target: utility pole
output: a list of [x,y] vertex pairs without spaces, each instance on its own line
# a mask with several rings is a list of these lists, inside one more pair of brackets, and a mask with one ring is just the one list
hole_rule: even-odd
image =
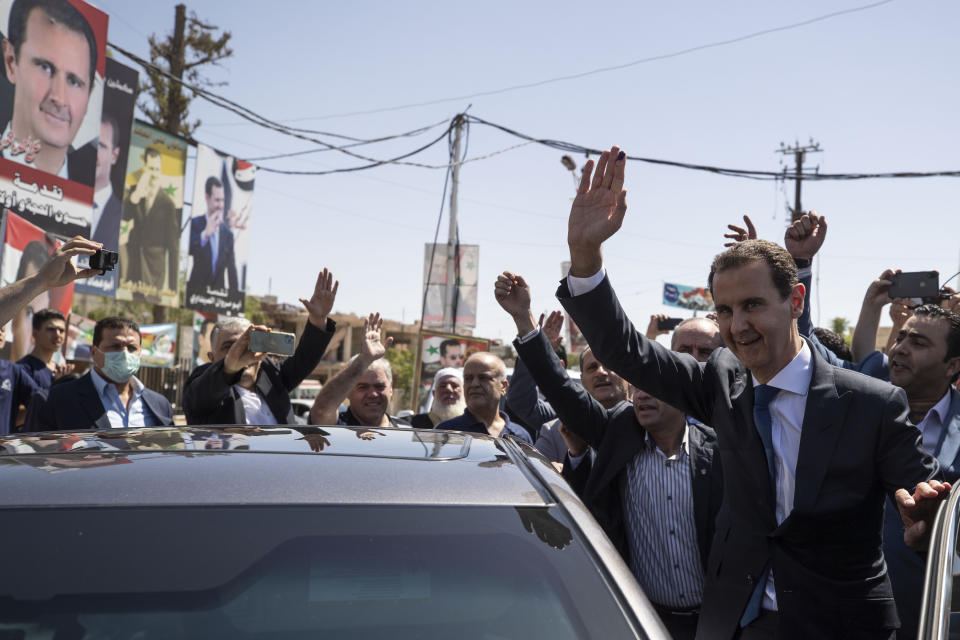
[[449,228],[447,250],[446,288],[445,293],[444,316],[444,330],[451,333],[455,331],[456,298],[458,290],[458,284],[456,280],[456,267],[458,242],[457,221],[457,201],[459,180],[461,145],[461,141],[464,124],[463,114],[458,114],[454,121],[454,131],[453,152],[451,158],[453,164],[452,173],[452,180],[449,211]]
[[[822,152],[819,143],[810,138],[809,144],[802,146],[796,141],[793,146],[786,146],[782,141],[777,152],[785,155],[790,154],[794,154],[795,164],[794,178],[795,182],[795,195],[794,206],[791,211],[791,222],[798,220],[803,214],[801,202],[801,188],[803,176],[803,166],[805,157],[807,153]],[[814,170],[819,171],[818,167]]]

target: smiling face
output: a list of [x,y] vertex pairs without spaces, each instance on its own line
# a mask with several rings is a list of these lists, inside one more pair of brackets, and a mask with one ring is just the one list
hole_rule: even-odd
[[18,56],[9,40],[3,43],[4,60],[8,79],[15,85],[12,128],[16,137],[24,142],[29,136],[38,139],[44,146],[66,150],[73,140],[83,120],[90,95],[90,63],[89,46],[85,36],[52,20],[42,8],[33,8],[27,18],[24,38]]
[[368,368],[361,376],[348,395],[350,411],[363,426],[383,426],[388,406],[392,396],[392,388],[390,379],[382,368]]
[[585,350],[581,355],[581,383],[589,394],[607,409],[626,399],[627,385],[625,381],[616,374],[608,370],[595,358],[590,350]]
[[469,358],[463,368],[463,383],[467,407],[476,416],[483,416],[498,410],[500,400],[506,393],[508,385],[504,364],[498,357],[487,353],[477,353]]
[[796,322],[803,310],[804,287],[799,284],[793,286],[789,295],[784,299],[774,284],[770,267],[762,261],[753,261],[742,266],[729,268],[715,274],[713,278],[713,294],[721,335],[726,345],[743,364],[763,383],[768,381],[794,358],[799,351],[802,343],[797,331]]
[[960,368],[960,357],[946,358],[948,347],[947,337],[949,325],[945,319],[925,316],[913,316],[904,324],[888,354],[889,362],[890,382],[906,391],[909,398],[933,395],[940,396],[946,392],[952,378]]

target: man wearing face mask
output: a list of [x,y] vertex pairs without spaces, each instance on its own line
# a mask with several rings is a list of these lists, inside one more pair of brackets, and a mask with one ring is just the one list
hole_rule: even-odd
[[141,335],[138,325],[129,318],[109,317],[96,322],[91,350],[92,370],[75,381],[53,386],[50,390],[47,401],[36,411],[31,410],[26,427],[27,431],[95,429],[164,426],[173,425],[173,412],[169,402],[162,395],[145,388],[142,382],[134,375],[140,367]]

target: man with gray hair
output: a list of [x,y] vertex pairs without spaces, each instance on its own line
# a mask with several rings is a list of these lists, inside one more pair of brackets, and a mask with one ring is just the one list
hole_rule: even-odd
[[[408,422],[389,415],[388,410],[392,395],[392,372],[389,362],[384,358],[387,349],[393,342],[392,338],[381,341],[382,320],[378,312],[363,320],[363,339],[360,353],[351,360],[348,366],[327,381],[316,397],[310,415],[312,424],[323,425],[341,425],[371,427],[386,427],[409,426]],[[350,405],[343,411],[338,412],[340,405],[346,399]]]
[[266,358],[267,354],[250,351],[250,335],[252,330],[271,331],[267,326],[254,325],[244,318],[227,318],[217,323],[211,334],[211,363],[199,366],[192,372],[184,388],[184,407],[188,425],[241,424],[264,425],[296,423],[289,395],[317,366],[335,331],[335,323],[327,317],[333,306],[338,286],[329,270],[325,269],[318,276],[312,299],[299,299],[308,312],[309,318],[293,355],[278,364]]

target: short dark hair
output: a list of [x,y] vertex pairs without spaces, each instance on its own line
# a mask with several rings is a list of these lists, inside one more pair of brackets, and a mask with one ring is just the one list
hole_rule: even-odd
[[110,114],[104,113],[101,120],[101,124],[107,124],[111,127],[112,135],[111,145],[114,150],[119,146],[119,125],[116,118]]
[[[960,314],[943,308],[936,304],[924,304],[913,310],[913,317],[924,317],[942,319],[946,321],[948,326],[947,331],[947,350],[944,361],[960,356]],[[955,383],[960,375],[960,371],[951,378],[951,384]]]
[[32,328],[35,330],[40,330],[46,322],[55,319],[62,320],[66,325],[66,317],[62,312],[56,309],[49,308],[38,311],[32,315]]
[[567,363],[567,353],[565,347],[561,344],[554,349],[555,354],[563,363],[565,367]]
[[148,158],[152,156],[156,156],[162,159],[162,154],[160,150],[152,146],[147,146],[144,150],[144,164]]
[[460,341],[455,339],[446,339],[440,343],[440,356],[445,357],[447,352],[447,348],[453,346],[458,348],[462,348]]
[[10,8],[7,38],[13,46],[16,57],[19,61],[20,48],[26,37],[26,25],[30,13],[35,9],[42,9],[51,20],[85,37],[89,48],[89,60],[90,66],[88,92],[92,91],[98,61],[97,44],[92,28],[81,12],[66,0],[14,0]]
[[216,176],[211,176],[206,179],[205,185],[205,194],[209,197],[212,193],[212,189],[216,187],[223,188],[223,184]]
[[137,323],[131,319],[116,316],[112,316],[99,320],[94,327],[93,340],[93,346],[99,346],[102,340],[104,330],[111,329],[130,329],[136,332],[140,337],[142,344],[142,335],[139,327]]
[[769,268],[773,283],[784,301],[788,298],[793,288],[799,281],[797,268],[791,255],[782,247],[772,242],[761,239],[754,239],[737,243],[714,258],[708,280],[710,291],[714,294],[713,285],[715,274],[731,269],[742,267],[752,263],[759,262],[766,264]]
[[838,334],[826,328],[818,327],[813,330],[819,342],[830,351],[843,360],[852,361],[853,357],[850,348],[842,337]]

